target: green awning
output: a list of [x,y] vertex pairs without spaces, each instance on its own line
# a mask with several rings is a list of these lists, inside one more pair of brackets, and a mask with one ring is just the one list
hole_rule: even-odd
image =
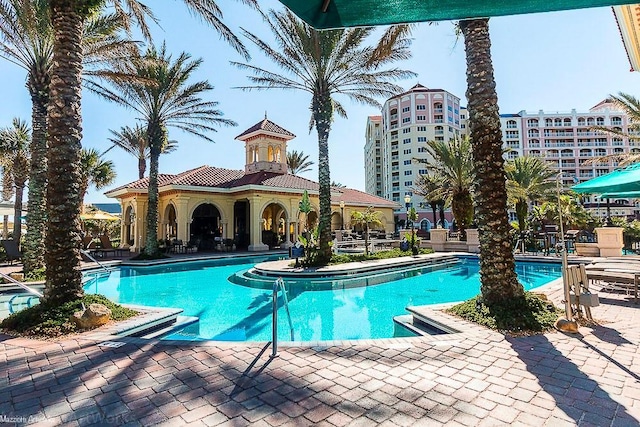
[[640,163],[638,163],[595,178],[573,186],[571,189],[578,193],[589,194],[596,194],[603,198],[629,198],[640,197]]
[[483,0],[330,0],[279,0],[300,18],[315,28],[324,29],[360,26],[370,26],[429,21],[456,20],[470,18],[489,17],[555,11],[629,4],[629,1],[603,0],[525,0],[513,1]]

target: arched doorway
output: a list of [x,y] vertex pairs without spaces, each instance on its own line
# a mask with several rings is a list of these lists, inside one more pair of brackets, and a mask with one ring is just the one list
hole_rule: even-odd
[[271,203],[264,208],[262,215],[262,243],[267,245],[271,248],[278,247],[285,242],[286,236],[286,227],[287,217],[285,209],[280,205],[276,203]]
[[221,237],[222,232],[221,215],[218,209],[213,204],[205,203],[198,206],[193,212],[191,221],[190,238],[191,244],[197,246],[199,250],[213,250],[216,245],[215,237]]

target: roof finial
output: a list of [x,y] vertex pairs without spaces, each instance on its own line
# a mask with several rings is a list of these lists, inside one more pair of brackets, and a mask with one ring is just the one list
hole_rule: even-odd
[[265,109],[265,116],[264,117],[266,121],[267,118],[267,112]]

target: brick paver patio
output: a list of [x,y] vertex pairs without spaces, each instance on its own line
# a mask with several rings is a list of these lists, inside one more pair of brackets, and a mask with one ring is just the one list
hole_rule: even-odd
[[[37,425],[81,425],[104,424],[150,425],[301,426],[440,425],[461,426],[516,425],[527,426],[640,426],[640,306],[632,304],[624,294],[600,293],[602,306],[592,309],[601,326],[581,327],[579,336],[556,333],[531,337],[511,338],[475,327],[472,334],[338,343],[309,346],[280,347],[279,358],[269,359],[270,349],[263,344],[185,343],[178,345],[134,339],[119,339],[120,347],[99,346],[99,341],[79,337],[58,342],[46,342],[0,336],[0,422],[33,423]],[[546,291],[556,302],[561,293],[557,286]]]

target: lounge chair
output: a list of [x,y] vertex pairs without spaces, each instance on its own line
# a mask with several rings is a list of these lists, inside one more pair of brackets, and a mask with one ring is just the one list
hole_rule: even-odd
[[5,251],[6,255],[8,261],[12,264],[14,260],[22,260],[22,254],[20,251],[16,242],[12,240],[2,240],[1,243]]
[[103,255],[107,253],[113,252],[114,256],[123,256],[123,251],[129,251],[127,248],[121,247],[116,248],[112,246],[112,244],[108,236],[104,235],[100,235],[101,248],[97,251],[103,254]]
[[614,271],[601,270],[587,269],[586,273],[589,280],[600,282],[602,291],[608,290],[621,291],[627,291],[627,296],[631,290],[634,296],[634,303],[638,304],[638,288],[640,280],[640,272]]

